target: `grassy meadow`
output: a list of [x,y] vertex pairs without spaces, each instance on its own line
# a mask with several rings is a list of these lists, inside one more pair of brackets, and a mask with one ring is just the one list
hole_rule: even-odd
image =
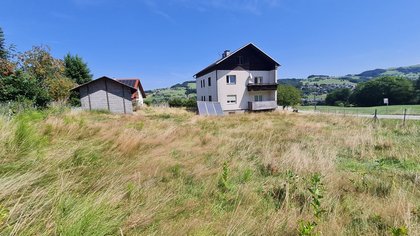
[[159,108],[146,108],[131,116],[110,115],[104,112],[78,112],[59,109],[44,111],[28,111],[11,118],[0,116],[0,235],[317,235],[420,235],[420,122],[411,121],[403,128],[398,121],[382,120],[376,123],[366,119],[317,115],[304,115],[278,112],[235,115],[220,117],[200,117],[181,109]]
[[[374,114],[376,109],[379,115],[403,115],[406,108],[407,110],[407,115],[420,115],[420,105],[393,105],[389,106],[383,105],[385,106],[363,107],[349,107],[327,106],[317,106],[317,111],[328,113],[355,114]],[[298,106],[299,110],[308,111],[314,111],[314,106]]]

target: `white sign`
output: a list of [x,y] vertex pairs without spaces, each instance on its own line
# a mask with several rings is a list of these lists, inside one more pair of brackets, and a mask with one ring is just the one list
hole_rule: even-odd
[[387,104],[388,106],[389,102],[388,98],[384,98],[384,104]]

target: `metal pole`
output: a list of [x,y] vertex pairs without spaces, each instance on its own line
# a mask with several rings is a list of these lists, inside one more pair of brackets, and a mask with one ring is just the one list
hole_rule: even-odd
[[403,125],[405,126],[406,121],[407,109],[404,109],[404,114]]
[[378,119],[377,114],[377,109],[375,109],[374,118],[375,123]]

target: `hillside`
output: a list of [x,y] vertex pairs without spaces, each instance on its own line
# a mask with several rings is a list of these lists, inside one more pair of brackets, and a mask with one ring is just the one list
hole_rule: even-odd
[[0,116],[0,235],[262,235],[297,235],[316,221],[312,232],[327,235],[389,235],[393,232],[406,232],[410,235],[420,235],[420,156],[420,123],[409,122],[403,128],[394,121],[382,121],[378,124],[362,119],[280,113],[258,113],[220,117],[200,117],[180,109],[146,108],[131,116],[113,115],[101,112],[82,112],[62,110],[52,110],[27,112],[11,119]]
[[167,102],[171,99],[178,98],[187,98],[196,97],[196,85],[195,81],[185,81],[187,82],[179,83],[177,84],[170,87],[171,88],[166,88],[151,90],[146,91],[147,96],[146,101],[151,103],[154,104],[166,103]]
[[[311,75],[306,79],[292,78],[286,78],[277,80],[279,84],[285,84],[294,86],[301,89],[303,92],[303,97],[309,101],[313,100],[314,95],[319,102],[325,99],[327,93],[339,88],[348,88],[353,89],[357,83],[388,75],[405,77],[414,80],[420,77],[420,65],[415,65],[413,66],[401,67],[386,69],[378,69],[366,71],[359,74],[350,74],[345,76]],[[146,91],[148,97],[147,97],[146,101],[156,104],[164,103],[174,98],[185,98],[196,97],[196,88],[195,81],[185,81],[185,82],[174,85],[168,88],[164,88]]]
[[310,75],[305,79],[295,79],[297,78],[289,79],[278,79],[279,84],[285,84],[294,86],[301,89],[303,92],[304,98],[310,101],[313,100],[314,96],[321,100],[325,98],[326,94],[336,89],[341,88],[349,88],[351,89],[355,87],[357,83],[363,82],[384,76],[397,76],[404,77],[411,80],[415,80],[420,78],[420,65],[416,65],[412,66],[384,69],[377,69],[365,71],[361,73],[357,74],[350,74],[343,76],[314,75]]

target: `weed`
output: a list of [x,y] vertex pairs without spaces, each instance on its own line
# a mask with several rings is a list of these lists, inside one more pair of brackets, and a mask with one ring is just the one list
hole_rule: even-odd
[[7,209],[1,205],[0,206],[0,227],[4,224],[6,219],[8,218],[9,214],[9,213],[8,209]]
[[408,232],[407,228],[403,226],[404,227],[392,227],[391,230],[391,234],[394,236],[408,236]]
[[242,173],[240,177],[240,183],[245,183],[249,181],[250,181],[253,176],[253,170],[249,168],[246,168]]
[[321,175],[317,173],[311,177],[310,182],[310,186],[308,189],[311,195],[311,204],[313,211],[314,220],[312,221],[301,221],[299,227],[299,234],[302,235],[317,235],[319,234],[315,232],[315,228],[318,224],[317,222],[321,220],[321,215],[326,211],[322,209],[321,204],[321,200],[323,197],[322,191],[323,189],[323,185],[321,181]]
[[181,177],[182,173],[182,166],[179,164],[177,164],[169,168],[169,172],[170,172],[173,178],[177,178]]
[[222,169],[222,173],[220,177],[219,176],[218,186],[219,190],[223,193],[225,193],[231,190],[232,186],[229,180],[229,170],[227,162],[224,162],[223,165]]

